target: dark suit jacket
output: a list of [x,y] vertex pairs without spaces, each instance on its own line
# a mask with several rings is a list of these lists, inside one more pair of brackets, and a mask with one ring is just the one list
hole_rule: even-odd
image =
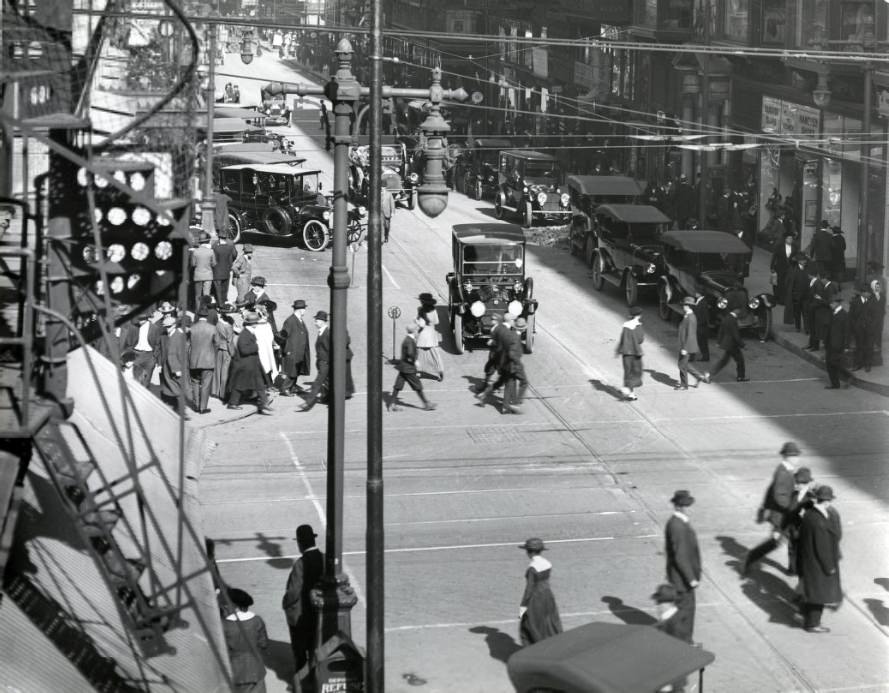
[[820,262],[831,262],[833,251],[833,236],[830,231],[822,229],[818,229],[815,233],[811,243],[810,249],[813,257]]
[[213,276],[214,280],[224,280],[228,279],[234,262],[237,256],[237,250],[234,244],[227,242],[225,244],[219,243],[213,246],[213,250],[216,263],[213,269]]
[[214,337],[217,329],[205,319],[198,319],[191,327],[189,333],[189,355],[188,364],[190,369],[215,369],[216,348],[214,344]]
[[794,479],[793,472],[789,471],[783,464],[779,464],[774,471],[772,480],[766,492],[763,502],[763,507],[767,512],[766,518],[776,529],[780,529],[785,523],[785,516],[792,506],[795,494]]
[[295,560],[287,582],[282,603],[288,625],[292,627],[311,627],[312,620],[308,618],[314,614],[314,608],[311,604],[310,597],[310,592],[318,583],[323,573],[324,565],[324,555],[320,550],[312,549],[302,554],[300,558]]
[[316,361],[320,369],[320,363],[329,364],[331,355],[330,350],[330,329],[328,326],[324,331],[318,334],[315,341]]
[[743,346],[743,341],[741,338],[737,319],[730,311],[724,317],[720,324],[717,339],[719,346],[724,350],[729,351]]
[[279,336],[283,340],[282,349],[282,369],[287,377],[297,377],[301,375],[308,375],[311,357],[308,331],[304,321],[299,319],[296,315],[291,314],[283,323]]
[[845,310],[841,309],[831,315],[825,342],[825,347],[827,351],[835,353],[841,352],[845,349],[848,342],[849,319],[848,314]]
[[665,533],[665,545],[667,560],[666,570],[668,582],[681,591],[686,591],[690,589],[692,580],[700,581],[701,575],[701,563],[698,543],[695,532],[689,523],[674,515],[667,522]]
[[401,358],[398,365],[399,372],[403,374],[416,374],[417,370],[416,366],[417,352],[416,340],[412,337],[408,335],[404,339],[401,346]]

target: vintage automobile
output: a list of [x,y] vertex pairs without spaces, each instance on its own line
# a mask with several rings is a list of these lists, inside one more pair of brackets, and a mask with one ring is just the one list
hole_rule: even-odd
[[290,124],[291,112],[283,98],[264,100],[260,110],[266,117],[265,122],[265,126],[287,126]]
[[332,209],[321,188],[320,171],[303,169],[286,163],[271,164],[240,164],[220,168],[220,190],[230,198],[228,205],[228,221],[232,237],[248,229],[278,237],[296,237],[308,250],[317,252],[325,249],[330,241],[330,225],[332,221]]
[[718,324],[725,312],[735,309],[739,311],[738,321],[741,329],[754,332],[762,342],[769,338],[772,328],[772,311],[776,301],[771,294],[763,292],[751,297],[743,284],[744,277],[748,276],[752,250],[736,236],[721,231],[703,230],[669,231],[660,236],[667,273],[660,278],[658,287],[659,315],[667,321],[675,314],[681,314],[682,298],[700,293],[707,299],[712,324]]
[[648,288],[655,289],[659,278],[665,270],[660,239],[671,220],[656,208],[649,205],[617,204],[602,204],[595,211],[593,232],[596,243],[592,263],[592,276],[594,288],[601,291],[606,282],[623,288],[628,306],[637,304],[640,289]]
[[218,190],[220,185],[220,170],[228,166],[241,164],[254,165],[287,164],[294,167],[302,165],[307,159],[284,153],[278,149],[276,145],[270,142],[264,143],[252,142],[250,143],[235,143],[214,145],[212,163],[214,188]]
[[460,154],[454,163],[453,182],[455,190],[461,192],[474,199],[481,200],[493,195],[498,189],[498,164],[500,151],[511,148],[511,142],[503,139],[482,138],[473,140]]
[[[416,208],[420,178],[418,174],[410,170],[410,162],[405,143],[392,136],[382,136],[381,141],[382,179],[391,194],[396,204],[404,206],[411,210]],[[350,200],[357,204],[367,204],[369,179],[369,145],[366,137],[361,137],[358,144],[353,145],[350,149]]]
[[592,267],[593,256],[596,246],[596,237],[594,231],[594,214],[599,205],[607,203],[636,203],[644,190],[633,177],[606,175],[569,175],[565,181],[572,208],[571,226],[569,230],[569,241],[572,254],[579,254],[588,266]]
[[537,300],[533,298],[533,278],[526,276],[525,249],[526,242],[523,229],[517,225],[489,222],[453,225],[452,246],[454,271],[447,274],[446,281],[449,288],[449,317],[457,352],[462,353],[473,345],[484,346],[493,326],[493,314],[509,313],[516,317],[523,316],[527,321],[527,328],[522,336],[525,353],[531,353],[533,349]]
[[561,189],[561,172],[557,160],[552,156],[535,151],[515,150],[500,151],[498,171],[498,188],[495,198],[495,213],[498,219],[503,219],[509,214],[513,214],[524,226],[529,227],[536,221],[547,221],[561,224],[569,221],[571,217],[570,198],[567,192]]

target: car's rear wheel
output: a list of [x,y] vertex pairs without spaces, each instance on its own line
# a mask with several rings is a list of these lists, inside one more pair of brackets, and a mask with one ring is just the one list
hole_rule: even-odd
[[465,350],[465,347],[463,331],[463,322],[462,315],[455,313],[453,319],[453,331],[455,350],[457,354],[463,354]]
[[658,312],[660,317],[664,320],[669,321],[672,315],[672,311],[669,306],[666,289],[662,284],[658,289]]
[[603,275],[604,267],[604,261],[602,258],[600,253],[594,251],[591,262],[592,266],[592,280],[594,288],[598,291],[602,290],[604,286],[604,279]]
[[636,305],[638,300],[638,286],[636,278],[631,272],[627,272],[625,279],[625,293],[627,305],[630,306]]
[[495,200],[495,205],[494,210],[496,218],[501,220],[504,219],[505,213],[504,207],[503,207],[500,194],[498,194]]
[[529,227],[533,226],[533,219],[532,206],[530,202],[526,202],[524,208],[523,216],[522,220],[525,227]]
[[279,207],[271,207],[264,212],[262,219],[266,232],[272,235],[279,236],[286,236],[291,233],[292,223],[289,215],[286,211]]
[[416,188],[415,188],[410,191],[410,194],[408,200],[408,209],[412,210],[416,208],[418,197],[418,192]]
[[239,242],[241,235],[241,225],[236,214],[229,212],[227,216],[226,225],[226,230],[228,234],[228,238],[231,243],[235,243]]
[[527,325],[525,335],[524,348],[524,352],[528,354],[533,353],[534,336],[535,330],[536,316],[534,314],[527,316]]
[[326,225],[317,220],[310,220],[303,226],[302,233],[302,237],[303,243],[307,250],[314,252],[319,252],[324,250],[328,245],[330,238],[329,230]]
[[772,308],[763,309],[760,319],[757,335],[762,342],[768,340],[771,335],[772,329]]

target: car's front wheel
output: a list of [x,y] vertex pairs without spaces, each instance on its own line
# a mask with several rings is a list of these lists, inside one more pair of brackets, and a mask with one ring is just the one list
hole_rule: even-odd
[[625,279],[625,293],[627,305],[630,306],[636,305],[638,300],[638,286],[636,278],[631,272],[627,272]]
[[533,220],[532,205],[530,202],[526,202],[524,208],[522,220],[525,227],[533,227]]
[[455,313],[453,319],[453,331],[455,350],[457,354],[463,354],[465,349],[463,329],[463,322],[462,315]]
[[766,308],[761,313],[757,331],[757,335],[761,342],[765,342],[771,336],[772,328],[772,314],[773,312],[771,308]]
[[229,212],[227,216],[226,225],[226,230],[228,234],[228,239],[232,244],[239,242],[241,235],[241,225],[237,215]]
[[598,291],[602,290],[604,286],[604,279],[603,275],[604,267],[604,261],[599,252],[593,252],[592,259],[592,280],[594,288]]
[[303,226],[302,233],[302,237],[303,243],[307,250],[314,252],[319,252],[324,250],[328,245],[330,238],[330,234],[329,230],[325,224],[315,219],[309,221]]

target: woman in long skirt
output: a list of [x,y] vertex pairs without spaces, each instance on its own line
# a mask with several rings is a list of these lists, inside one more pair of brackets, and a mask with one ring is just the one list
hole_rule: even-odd
[[275,352],[275,336],[265,306],[261,304],[256,304],[256,311],[259,316],[259,322],[256,327],[255,333],[259,352],[259,358],[266,380],[267,387],[271,387],[279,373]]
[[417,324],[420,330],[417,339],[418,357],[417,364],[418,372],[427,373],[442,381],[444,377],[443,361],[441,357],[439,345],[440,337],[437,331],[438,318],[435,298],[429,293],[424,293],[419,296],[421,304],[418,310]]
[[525,574],[526,585],[520,607],[520,638],[523,645],[529,645],[562,632],[562,625],[558,609],[549,582],[552,569],[552,564],[540,555],[546,548],[540,538],[529,538],[520,548],[526,551],[530,561]]
[[643,354],[641,345],[645,339],[641,323],[641,316],[642,310],[637,306],[631,306],[629,310],[629,319],[623,324],[619,341],[616,350],[616,355],[621,356],[623,368],[623,386],[621,390],[626,400],[636,400],[635,388],[642,387],[642,374],[643,370],[642,359]]
[[265,682],[266,670],[261,654],[268,648],[268,639],[266,627],[261,617],[248,610],[253,603],[253,598],[246,592],[237,588],[228,588],[228,596],[235,610],[224,618],[223,630],[232,669],[233,690],[239,693],[266,693]]

